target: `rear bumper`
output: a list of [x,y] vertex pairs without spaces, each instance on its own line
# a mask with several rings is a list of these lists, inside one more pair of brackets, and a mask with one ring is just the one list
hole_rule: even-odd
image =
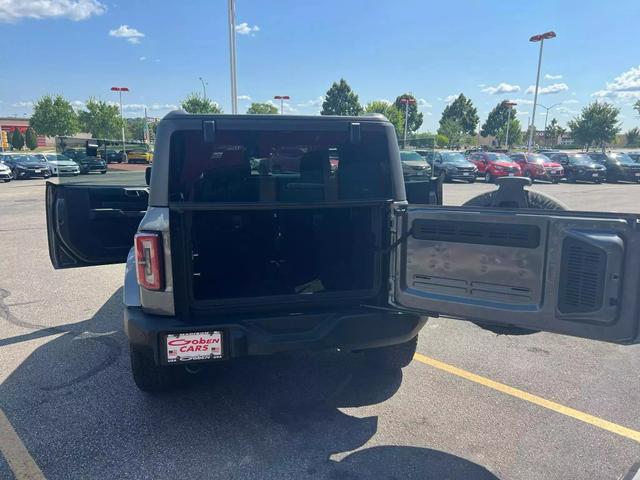
[[140,307],[126,307],[124,315],[125,331],[132,346],[148,351],[157,365],[166,365],[166,348],[163,337],[169,333],[180,333],[218,330],[223,332],[223,351],[226,358],[274,354],[281,352],[299,350],[316,350],[336,348],[347,350],[358,350],[402,343],[413,338],[426,323],[426,318],[412,314],[371,310],[363,308],[345,311],[255,318],[235,319],[231,322],[217,321],[186,322],[177,317],[167,317],[145,314]]
[[[576,173],[575,179],[589,182],[598,181],[602,181],[606,180],[607,176],[606,172],[585,172],[581,173]],[[597,173],[597,177],[593,175]]]
[[475,180],[478,173],[474,172],[470,172],[466,175],[462,174],[464,173],[447,174],[447,178],[454,180]]

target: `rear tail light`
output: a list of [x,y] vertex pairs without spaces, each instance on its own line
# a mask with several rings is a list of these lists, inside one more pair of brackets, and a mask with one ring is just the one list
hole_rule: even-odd
[[163,286],[164,274],[163,270],[162,255],[161,237],[160,233],[153,233],[143,232],[135,235],[135,249],[136,271],[138,283],[143,287],[149,290],[160,290]]

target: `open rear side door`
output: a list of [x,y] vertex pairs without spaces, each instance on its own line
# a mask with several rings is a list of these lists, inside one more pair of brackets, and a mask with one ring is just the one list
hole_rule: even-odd
[[400,240],[393,262],[390,300],[394,306],[427,314],[435,313],[485,324],[514,326],[618,343],[638,343],[640,318],[640,216],[627,214],[447,207],[411,206],[396,215],[395,234]]
[[49,252],[52,263],[56,269],[107,264],[124,263],[132,246],[137,228],[147,209],[148,201],[148,190],[144,187],[130,187],[118,185],[100,184],[95,185],[46,183],[46,206]]

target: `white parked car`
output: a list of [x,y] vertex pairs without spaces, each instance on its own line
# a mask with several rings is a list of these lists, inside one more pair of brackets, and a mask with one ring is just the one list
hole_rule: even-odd
[[51,170],[52,175],[56,176],[65,175],[80,175],[80,169],[79,165],[68,157],[64,155],[53,153],[39,153],[34,156],[45,161]]
[[4,163],[2,161],[2,157],[0,157],[0,180],[4,182],[8,182],[12,180],[13,179],[13,175],[10,167]]

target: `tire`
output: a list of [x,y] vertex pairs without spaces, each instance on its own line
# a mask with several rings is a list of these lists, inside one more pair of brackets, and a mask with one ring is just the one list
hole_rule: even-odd
[[[537,191],[526,190],[530,209],[559,210],[568,210],[567,206],[552,197]],[[491,191],[479,195],[469,200],[462,205],[464,206],[491,207],[492,202],[495,191]]]
[[6,183],[10,182],[12,180],[10,179],[3,179],[3,182]]
[[485,182],[488,183],[493,183],[495,182],[493,177],[490,172],[486,172],[485,175]]
[[153,393],[166,392],[176,388],[183,384],[184,372],[180,371],[177,367],[157,366],[147,354],[130,345],[130,354],[131,368],[135,384],[142,392]]
[[532,184],[536,183],[535,182],[535,180],[530,171],[527,171],[525,174],[526,177],[530,179]]
[[552,183],[554,184],[558,184],[560,180],[558,178],[554,178],[553,180],[552,178]]
[[387,370],[396,370],[404,368],[410,364],[415,354],[417,346],[418,335],[407,342],[395,345],[364,350],[367,360],[377,367]]
[[108,171],[102,171],[99,173],[104,174],[108,173],[106,172]]
[[575,174],[572,172],[567,172],[566,174],[566,178],[568,183],[576,183],[576,181]]
[[476,179],[474,178],[470,179],[469,178],[468,183],[471,184],[475,183]]

